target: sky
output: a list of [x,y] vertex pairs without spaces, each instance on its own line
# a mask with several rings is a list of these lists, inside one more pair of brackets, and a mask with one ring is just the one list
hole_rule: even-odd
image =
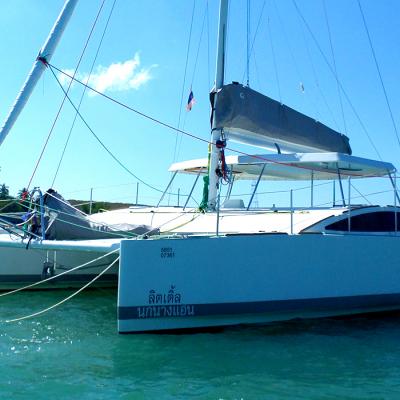
[[[298,7],[307,24],[303,21],[292,0],[251,0],[249,39],[253,48],[250,59],[249,82],[251,87],[298,110],[349,136],[354,155],[391,162],[398,168],[400,148],[364,26],[357,0],[297,0]],[[124,165],[125,170],[104,149],[79,118],[71,131],[75,110],[68,104],[64,105],[35,174],[34,169],[63,99],[63,94],[51,72],[47,70],[12,130],[0,148],[0,183],[5,183],[13,195],[27,185],[33,175],[31,187],[38,186],[45,190],[52,186],[66,198],[88,199],[92,188],[94,200],[135,202],[138,178],[158,190],[152,190],[140,181],[138,198],[140,203],[156,203],[170,178],[169,167],[172,162],[207,157],[206,142],[182,135],[138,115],[88,91],[83,97],[81,113],[92,130],[112,154]],[[206,140],[210,137],[208,93],[214,82],[218,10],[217,0],[134,0],[116,0],[103,41],[98,47],[115,0],[106,0],[77,72],[78,79],[86,80],[94,63],[90,84],[98,90],[140,112]],[[0,0],[0,48],[3,61],[0,67],[0,117],[3,121],[62,7],[64,0]],[[395,0],[360,0],[396,126],[400,123],[399,77],[400,65],[400,2]],[[74,71],[102,2],[80,0],[50,63],[67,72]],[[232,0],[229,9],[226,81],[246,82],[247,28],[246,0]],[[264,182],[259,192],[279,191],[279,194],[258,195],[257,200],[262,206],[288,202],[287,190],[290,184]],[[364,195],[389,190],[387,179],[353,183]],[[181,194],[180,203],[191,188],[191,178],[176,183],[172,190]],[[393,194],[387,192],[370,196],[373,203],[393,203]],[[74,83],[69,94],[76,105],[80,103],[83,87]],[[321,196],[320,205],[328,202],[333,191],[324,185],[315,189]],[[265,151],[230,143],[230,148],[257,154]],[[186,112],[186,102],[191,88],[196,101],[191,112]],[[237,187],[237,194],[249,194],[252,184],[246,181]],[[326,61],[332,66],[336,65],[337,76],[346,94],[340,89]],[[296,202],[308,201],[308,191],[296,192]],[[70,130],[71,134],[58,174],[55,176]],[[176,205],[178,196],[169,196],[167,201]],[[201,188],[199,184],[195,195],[200,202]],[[356,111],[366,129],[361,126],[352,109]],[[307,186],[305,182],[292,184],[296,188]],[[65,87],[69,81],[58,75]]]

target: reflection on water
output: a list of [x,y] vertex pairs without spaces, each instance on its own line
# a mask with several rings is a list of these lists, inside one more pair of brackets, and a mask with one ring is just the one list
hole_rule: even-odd
[[[118,335],[116,324],[116,291],[94,290],[79,295],[67,303],[39,317],[11,324],[1,323],[0,350],[2,373],[0,392],[4,397],[46,399],[54,395],[59,399],[77,397],[98,399],[129,398],[195,399],[322,398],[396,398],[400,390],[400,313],[381,316],[287,322],[260,327],[226,329],[215,333]],[[22,293],[0,298],[0,319],[4,320],[30,314],[57,302],[71,293],[69,291]]]

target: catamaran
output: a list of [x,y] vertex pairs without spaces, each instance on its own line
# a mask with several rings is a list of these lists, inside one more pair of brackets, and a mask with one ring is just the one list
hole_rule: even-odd
[[[208,327],[267,322],[302,317],[314,317],[396,309],[400,308],[400,294],[398,240],[398,197],[395,178],[396,170],[393,164],[354,156],[346,136],[244,85],[224,82],[228,1],[221,0],[215,86],[211,94],[212,121],[209,158],[174,163],[170,168],[174,178],[178,173],[194,175],[195,182],[190,191],[189,200],[200,175],[205,179],[204,197],[200,208],[135,206],[127,209],[86,216],[76,210],[52,189],[43,194],[38,190],[29,213],[17,222],[3,217],[1,223],[4,233],[0,235],[0,289],[42,281],[49,287],[70,287],[100,276],[104,285],[116,285],[118,275],[118,329],[120,333]],[[309,181],[312,200],[314,182],[332,180],[338,183],[342,195],[340,207],[334,200],[332,206],[318,207],[294,207],[292,195],[289,208],[276,206],[258,209],[252,206],[259,183],[264,180],[277,181]],[[351,179],[388,177],[393,187],[394,205],[382,207],[351,204]],[[61,32],[74,7],[75,0],[68,0],[24,87],[31,89],[48,62]],[[224,155],[231,140],[274,151],[267,154]],[[241,180],[255,181],[254,190],[247,204],[231,195],[233,184]],[[0,141],[4,140],[30,91],[24,89],[0,134]],[[229,183],[227,197],[221,202],[220,189],[222,179]],[[348,183],[348,199],[344,197],[343,184]],[[114,264],[120,256],[119,272]]]
[[[182,234],[164,238],[121,241],[118,295],[118,332],[159,331],[261,323],[291,319],[351,314],[400,308],[400,283],[399,274],[397,189],[393,179],[395,205],[388,207],[351,207],[350,179],[385,176],[392,177],[396,170],[392,164],[352,156],[347,137],[245,86],[234,83],[224,85],[228,0],[221,0],[215,87],[211,95],[212,121],[210,159],[192,161],[173,166],[170,170],[196,174],[207,173],[209,177],[207,212],[208,219],[216,221],[214,233],[203,235],[211,225],[202,223],[200,218],[186,225]],[[341,186],[343,178],[349,181],[349,200],[344,208],[294,210],[292,200],[288,210],[273,209],[255,213],[250,209],[253,196],[246,208],[240,201],[234,203],[234,211],[220,208],[218,191],[228,165],[235,179],[251,178],[259,180],[337,179]],[[224,150],[229,139],[263,147],[276,148],[278,154],[225,157]]]

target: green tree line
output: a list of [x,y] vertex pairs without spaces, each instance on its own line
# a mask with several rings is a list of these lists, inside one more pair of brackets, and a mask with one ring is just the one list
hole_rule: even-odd
[[[0,213],[4,213],[23,212],[27,211],[29,204],[29,195],[26,188],[22,188],[18,193],[16,197],[10,195],[9,191],[9,187],[4,183],[0,185]],[[127,207],[131,204],[121,203],[114,203],[101,201],[99,202],[93,202],[91,209],[92,214],[99,212],[109,210],[113,210]],[[90,206],[89,202],[85,201],[77,200],[68,200],[72,205],[87,214],[89,214],[90,210]]]
[[24,196],[24,193],[26,193],[26,189],[24,188],[19,191],[16,197],[11,196],[9,192],[9,188],[4,182],[0,187],[0,212],[4,213],[17,212],[22,212],[27,210],[27,205],[26,207],[27,200]]

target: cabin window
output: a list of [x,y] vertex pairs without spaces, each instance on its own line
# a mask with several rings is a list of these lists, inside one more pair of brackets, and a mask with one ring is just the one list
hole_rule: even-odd
[[[374,212],[352,216],[351,217],[351,231],[356,232],[390,232],[395,231],[395,213],[391,211],[385,211],[381,212]],[[343,218],[342,220],[338,221],[326,226],[325,230],[334,231],[348,231],[348,218]],[[400,213],[397,213],[397,229],[400,230]]]

